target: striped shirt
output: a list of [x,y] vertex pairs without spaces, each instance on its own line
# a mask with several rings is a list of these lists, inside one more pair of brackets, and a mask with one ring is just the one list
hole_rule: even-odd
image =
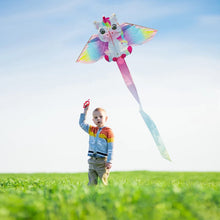
[[80,116],[79,125],[80,123],[81,128],[89,134],[89,145],[88,156],[97,157],[107,157],[107,162],[111,163],[112,162],[112,158],[114,139],[114,135],[111,128],[107,127],[97,128],[99,127],[92,126],[85,123],[85,117],[86,117],[84,113],[83,112]]

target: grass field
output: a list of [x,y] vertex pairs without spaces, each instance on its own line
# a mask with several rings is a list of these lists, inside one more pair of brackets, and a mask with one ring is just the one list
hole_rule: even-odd
[[159,172],[137,171],[133,172],[112,172],[109,179],[109,186],[106,187],[100,184],[95,187],[87,187],[87,173],[69,174],[0,174],[0,220],[29,219],[50,219],[54,220],[58,219],[62,220],[75,219],[96,219],[100,220],[109,219],[122,219],[165,220],[181,219],[186,220],[202,219],[207,220],[220,220],[220,172],[201,173],[197,172]]

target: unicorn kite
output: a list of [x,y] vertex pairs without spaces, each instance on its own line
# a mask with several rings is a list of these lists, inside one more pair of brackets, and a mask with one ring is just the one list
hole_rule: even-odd
[[157,30],[141,26],[128,23],[124,23],[120,25],[117,20],[115,13],[110,17],[103,17],[101,22],[94,22],[95,26],[99,33],[92,35],[82,51],[76,62],[87,63],[91,63],[95,62],[104,57],[106,61],[110,62],[112,61],[116,62],[118,66],[123,78],[126,85],[133,96],[139,105],[140,111],[139,111],[142,117],[150,131],[157,146],[162,156],[166,159],[172,161],[171,160],[167,151],[157,128],[155,124],[149,116],[143,110],[137,90],[127,65],[124,58],[132,53],[132,47],[138,45],[145,43],[153,38],[157,31]]

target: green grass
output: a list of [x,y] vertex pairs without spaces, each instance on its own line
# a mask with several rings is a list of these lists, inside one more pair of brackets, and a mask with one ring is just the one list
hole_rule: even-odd
[[6,220],[23,219],[50,219],[54,220],[58,219],[62,220],[75,219],[95,219],[102,220],[106,219],[133,220],[141,219],[158,220],[171,220],[175,219],[192,220],[196,219],[213,220],[220,220],[220,172],[215,172],[204,173],[194,172],[157,172],[138,171],[134,172],[112,172],[109,179],[109,186],[106,187],[100,184],[95,187],[87,187],[87,173],[69,174],[0,174],[0,219]]

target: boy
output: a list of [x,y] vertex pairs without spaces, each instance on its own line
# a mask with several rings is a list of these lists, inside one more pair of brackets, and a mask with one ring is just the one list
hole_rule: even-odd
[[93,121],[97,127],[86,124],[85,121],[87,113],[89,106],[84,106],[84,113],[81,113],[79,123],[82,129],[89,134],[89,148],[88,155],[90,157],[88,161],[89,167],[88,178],[89,176],[89,181],[88,185],[97,185],[98,177],[101,179],[103,184],[106,185],[108,184],[108,178],[110,170],[112,166],[112,153],[113,149],[114,137],[112,130],[108,127],[105,127],[105,124],[108,118],[104,109],[100,108],[96,108],[93,112]]

